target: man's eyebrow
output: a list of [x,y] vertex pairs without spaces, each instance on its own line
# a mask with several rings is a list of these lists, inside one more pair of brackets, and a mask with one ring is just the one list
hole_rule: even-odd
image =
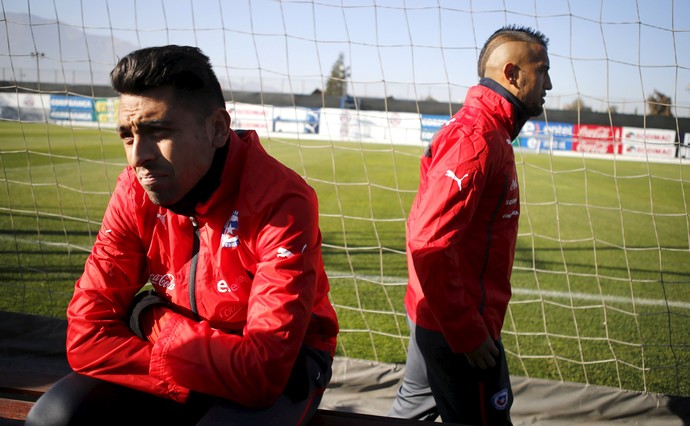
[[129,124],[122,124],[117,127],[118,132],[125,132],[129,131],[132,127],[136,127],[138,129],[154,129],[168,127],[172,125],[174,121],[162,119],[156,119],[154,120],[145,120],[135,123],[135,125]]

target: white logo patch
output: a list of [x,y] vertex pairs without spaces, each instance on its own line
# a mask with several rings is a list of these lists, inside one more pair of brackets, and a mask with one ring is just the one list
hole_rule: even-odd
[[457,184],[459,188],[459,191],[462,191],[462,180],[469,176],[466,173],[462,178],[458,178],[454,173],[453,171],[449,170],[445,173],[445,176],[449,177],[454,180]]
[[292,257],[293,255],[293,253],[287,249],[283,247],[279,247],[277,251],[277,257],[286,258]]
[[110,229],[105,229],[101,228],[99,231],[99,236],[105,240],[110,238],[110,235],[108,234],[112,233],[112,230]]
[[174,275],[170,274],[150,274],[149,279],[152,285],[166,289],[170,290],[174,290],[175,286],[175,279]]
[[509,219],[515,216],[519,216],[519,212],[517,210],[513,210],[512,212],[502,215],[502,218],[507,219]]
[[240,287],[236,284],[229,285],[225,280],[221,280],[217,282],[217,291],[220,293],[229,293],[237,291]]

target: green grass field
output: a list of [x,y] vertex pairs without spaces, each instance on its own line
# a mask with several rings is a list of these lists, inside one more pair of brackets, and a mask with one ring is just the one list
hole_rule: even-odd
[[[523,210],[513,278],[514,294],[502,333],[513,375],[571,381],[677,395],[690,396],[690,240],[688,212],[690,193],[690,166],[564,157],[516,152]],[[341,356],[387,362],[404,362],[407,332],[403,304],[406,277],[404,234],[406,214],[417,189],[420,148],[323,141],[271,139],[264,141],[268,151],[303,175],[319,194],[325,260],[342,329],[338,351]],[[0,310],[63,317],[72,289],[90,249],[116,177],[125,164],[123,149],[113,131],[3,122],[0,128]]]

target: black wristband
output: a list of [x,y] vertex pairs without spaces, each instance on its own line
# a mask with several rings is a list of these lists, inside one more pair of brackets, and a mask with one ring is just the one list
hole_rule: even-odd
[[140,317],[143,312],[152,306],[159,305],[168,305],[167,301],[154,290],[148,290],[139,293],[135,296],[130,306],[129,313],[129,328],[134,334],[143,340],[147,340],[142,331]]

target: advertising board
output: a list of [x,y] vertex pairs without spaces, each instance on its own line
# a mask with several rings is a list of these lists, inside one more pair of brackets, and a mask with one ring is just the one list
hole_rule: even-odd
[[573,144],[573,151],[594,154],[623,154],[621,139],[622,129],[620,126],[608,126],[585,124],[574,125]]

